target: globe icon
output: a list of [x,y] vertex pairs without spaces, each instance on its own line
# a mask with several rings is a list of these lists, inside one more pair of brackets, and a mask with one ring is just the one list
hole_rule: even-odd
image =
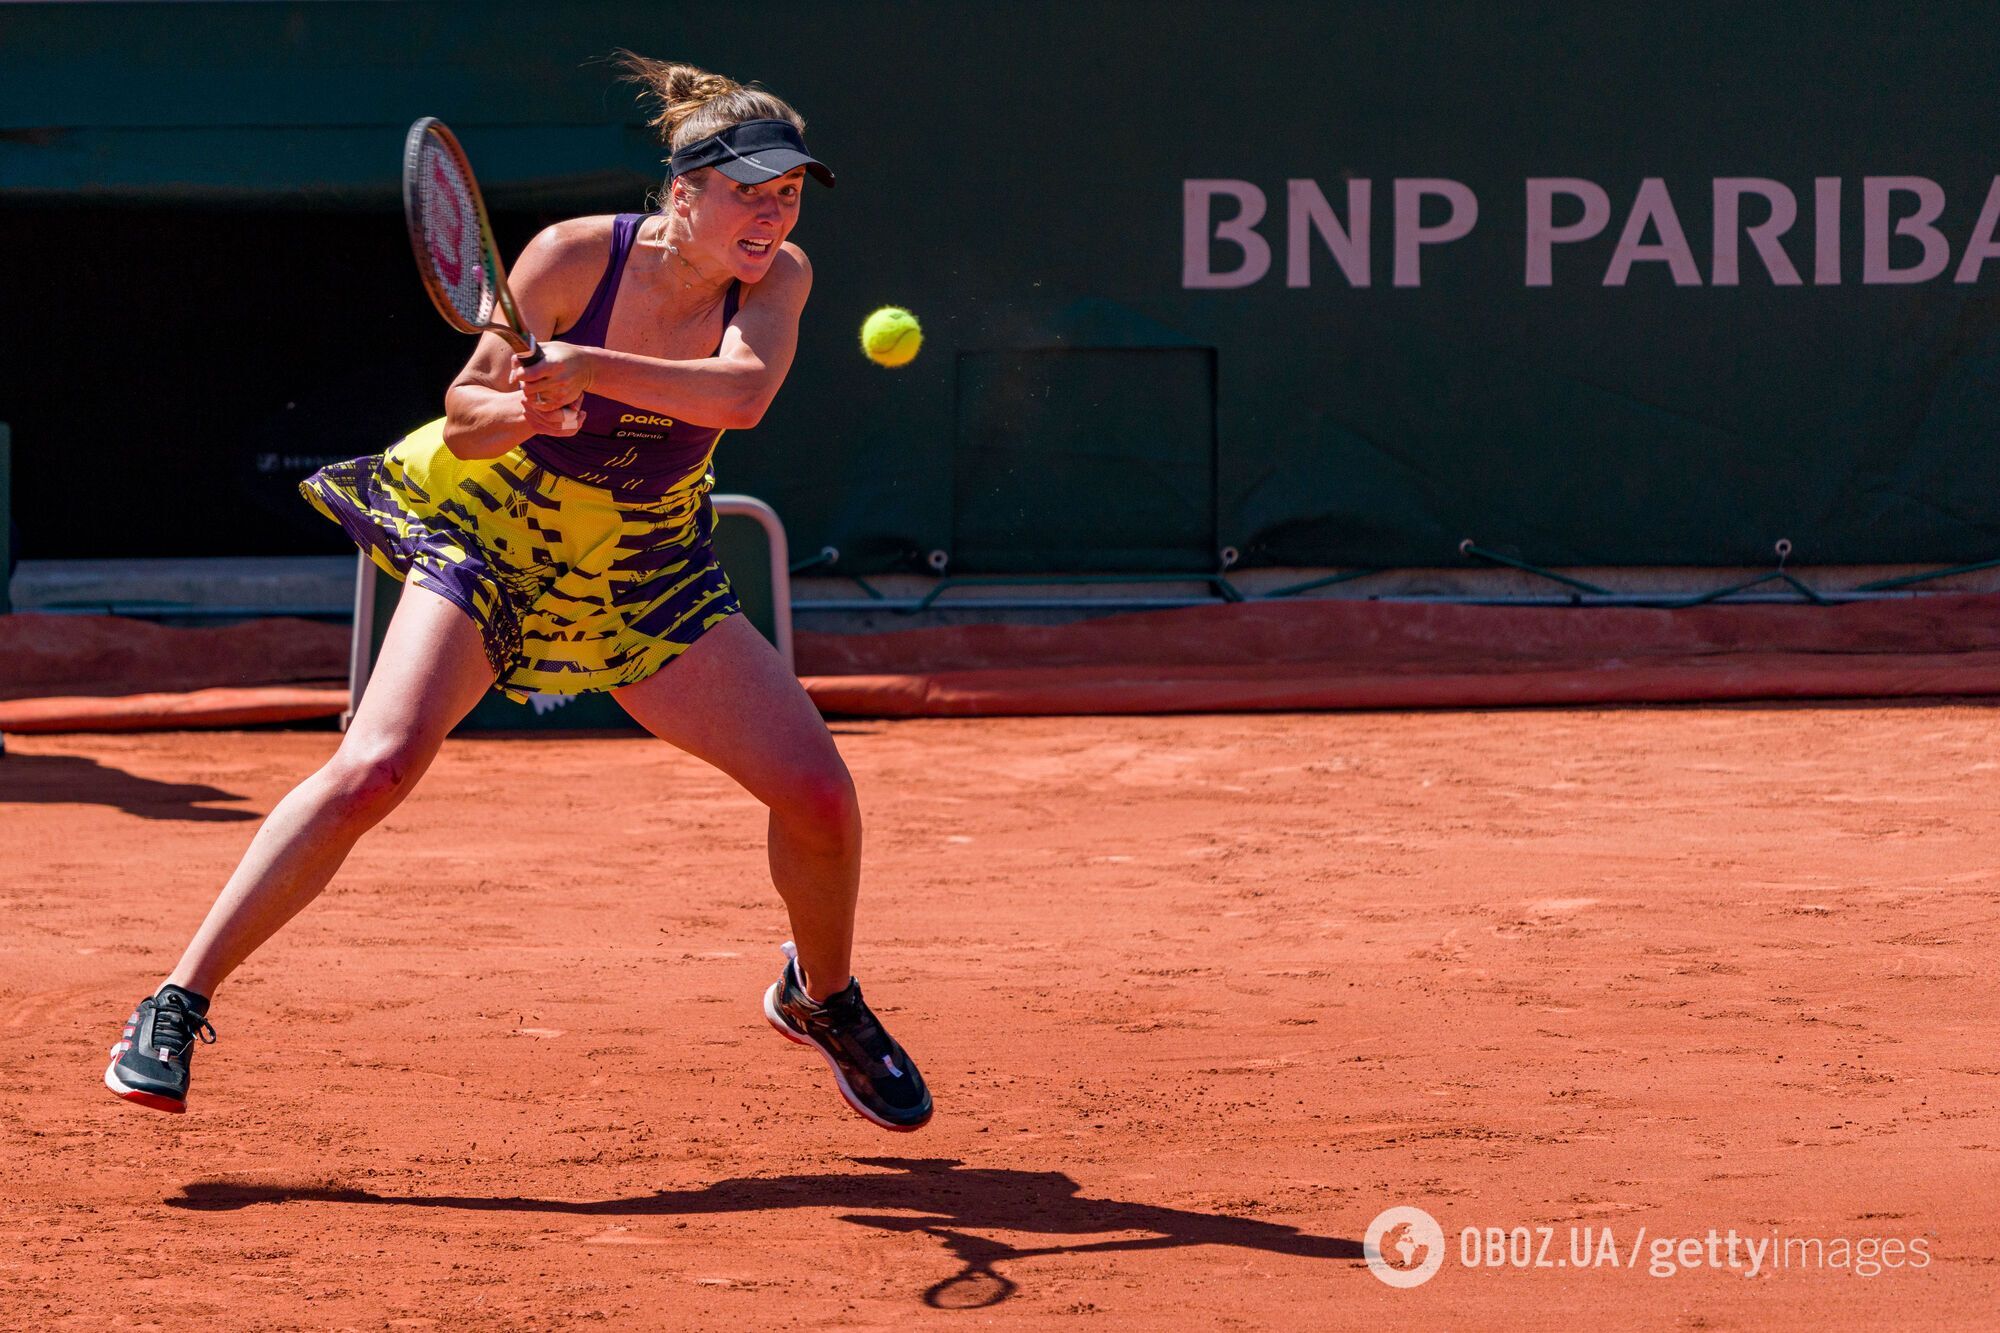
[[1399,1222],[1393,1226],[1381,1241],[1380,1248],[1385,1259],[1399,1269],[1412,1269],[1417,1267],[1429,1257],[1429,1248],[1413,1232],[1409,1223]]
[[1367,1266],[1378,1279],[1391,1287],[1408,1288],[1426,1283],[1440,1270],[1445,1258],[1445,1235],[1437,1220],[1421,1208],[1410,1206],[1397,1206],[1385,1210],[1375,1218],[1366,1231],[1363,1247],[1363,1256]]

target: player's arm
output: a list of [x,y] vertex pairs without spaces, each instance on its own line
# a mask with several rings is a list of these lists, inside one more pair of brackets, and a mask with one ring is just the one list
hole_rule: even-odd
[[724,429],[744,429],[757,424],[784,381],[796,352],[799,317],[811,288],[812,271],[804,252],[785,242],[765,277],[749,288],[715,355],[695,360],[669,360],[606,349],[549,344],[545,361],[514,373],[530,388],[540,385],[557,396],[587,391],[678,419]]
[[[575,400],[553,399],[549,408],[537,408],[532,395],[509,381],[515,362],[511,349],[497,335],[483,334],[467,364],[447,390],[444,442],[460,458],[498,458],[534,434],[571,435],[581,426],[581,414],[569,409]],[[523,251],[508,279],[525,324],[540,342],[559,329],[571,327],[582,315],[608,258],[611,229],[609,217],[587,217],[562,222],[539,233]]]

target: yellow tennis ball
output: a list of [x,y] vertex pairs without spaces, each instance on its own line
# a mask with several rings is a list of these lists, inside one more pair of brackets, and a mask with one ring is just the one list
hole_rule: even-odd
[[868,358],[880,365],[893,368],[908,364],[917,354],[922,344],[923,336],[918,320],[909,310],[899,307],[887,306],[877,310],[867,317],[861,329],[861,346]]

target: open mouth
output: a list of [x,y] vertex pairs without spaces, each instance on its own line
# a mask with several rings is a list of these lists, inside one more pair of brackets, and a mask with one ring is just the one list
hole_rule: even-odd
[[739,248],[752,257],[762,257],[769,253],[775,241],[769,238],[746,238],[738,242]]

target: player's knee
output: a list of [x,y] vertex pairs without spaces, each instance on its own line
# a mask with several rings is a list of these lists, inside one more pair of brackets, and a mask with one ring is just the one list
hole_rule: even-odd
[[418,757],[399,747],[342,747],[325,769],[330,801],[343,818],[374,822],[387,814],[409,793],[423,767]]
[[786,785],[785,791],[773,804],[774,811],[790,826],[795,835],[806,840],[822,851],[843,852],[858,849],[861,835],[861,819],[858,798],[851,778],[843,766],[835,764],[798,773]]

